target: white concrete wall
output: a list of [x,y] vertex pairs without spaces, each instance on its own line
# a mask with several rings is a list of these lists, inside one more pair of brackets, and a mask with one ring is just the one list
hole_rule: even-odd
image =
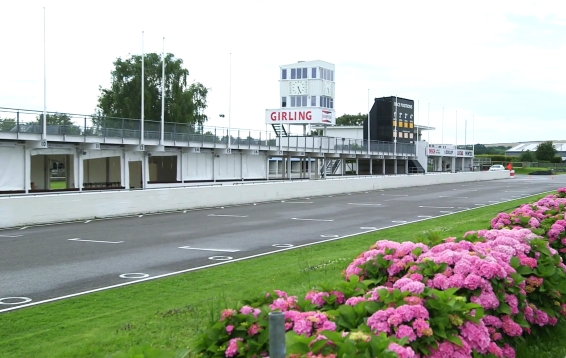
[[296,198],[307,196],[326,195],[362,191],[448,183],[481,181],[510,178],[508,171],[482,172],[409,176],[370,177],[294,182],[269,182],[224,186],[171,188],[134,191],[91,192],[29,196],[0,197],[0,227],[12,227],[30,224],[76,220],[132,214],[224,205],[229,205]]
[[236,180],[241,179],[241,155],[238,153],[233,153],[235,154],[221,155],[215,158],[214,168],[215,174],[215,178],[218,180],[234,179]]
[[24,186],[25,180],[24,176],[25,152],[25,147],[22,145],[13,145],[9,146],[0,146],[0,191],[25,190]]

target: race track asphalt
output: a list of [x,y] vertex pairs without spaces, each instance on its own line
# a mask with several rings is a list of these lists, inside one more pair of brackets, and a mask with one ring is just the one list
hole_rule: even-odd
[[207,266],[274,252],[283,249],[414,222],[549,191],[566,186],[566,175],[551,177],[519,176],[515,178],[485,182],[459,183],[384,190],[330,196],[308,197],[293,200],[157,214],[18,228],[0,231],[0,312],[118,285]]

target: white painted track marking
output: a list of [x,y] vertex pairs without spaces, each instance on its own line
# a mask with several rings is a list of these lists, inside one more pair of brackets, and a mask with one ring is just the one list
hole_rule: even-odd
[[74,239],[67,239],[70,241],[88,242],[98,243],[102,243],[117,244],[125,242],[123,241],[105,241],[91,240],[76,238],[72,238]]
[[12,238],[21,237],[24,235],[0,235],[0,237]]
[[398,221],[392,221],[392,223],[407,223],[407,221],[403,221],[402,220]]
[[377,228],[375,227],[360,227],[360,229],[365,230],[377,230]]
[[282,201],[282,203],[295,204],[313,204],[313,202],[309,201]]
[[320,237],[325,238],[335,238],[340,236],[338,235],[320,235]]
[[25,226],[21,228],[18,230],[23,230],[29,227],[27,226]]
[[422,216],[418,216],[418,218],[430,218],[434,216],[424,215],[420,215]]
[[188,246],[178,247],[181,249],[195,250],[204,251],[225,252],[238,252],[241,250],[225,249],[214,249],[200,248],[196,248]]
[[143,215],[138,215],[139,218],[143,217]]
[[149,277],[151,275],[144,273],[127,273],[119,275],[120,278],[129,279],[140,279]]
[[439,196],[439,198],[463,198],[467,199],[469,197],[465,197],[449,196]]
[[85,224],[89,223],[93,220],[87,220],[83,223]]
[[380,206],[383,204],[371,203],[348,203],[348,205],[361,206]]
[[287,248],[294,247],[294,245],[292,244],[274,244],[271,246],[278,248]]
[[406,197],[409,195],[405,194],[382,194],[380,195],[387,196],[393,196],[402,197]]
[[489,201],[487,202],[494,203],[499,203],[499,201]]
[[207,258],[211,260],[224,261],[232,260],[234,258],[230,256],[210,256],[212,257]]
[[221,214],[210,214],[207,216],[212,217],[234,217],[243,218],[250,217],[247,215],[231,215],[225,214],[227,215]]
[[476,206],[483,206],[486,204],[473,204]]
[[[4,298],[0,298],[0,304],[9,305],[11,305],[24,304],[32,301],[32,299],[27,297],[6,297]],[[21,300],[21,302],[4,302],[7,300]]]
[[445,207],[429,206],[418,206],[421,208],[427,208],[442,209],[452,209],[455,207]]
[[441,213],[452,213],[452,211],[438,211]]
[[291,218],[291,220],[306,221],[317,221],[328,222],[332,222],[335,220],[331,219],[318,219],[300,218]]

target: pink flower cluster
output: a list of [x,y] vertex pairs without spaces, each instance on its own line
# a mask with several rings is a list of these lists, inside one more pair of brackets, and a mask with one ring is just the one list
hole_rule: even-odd
[[335,302],[337,304],[342,304],[346,301],[343,293],[339,291],[322,292],[314,290],[310,290],[305,297],[306,301],[310,301],[318,307],[322,307],[326,302],[325,298],[329,298],[332,294],[336,297]]
[[411,347],[403,347],[396,343],[391,343],[388,347],[389,350],[394,352],[397,354],[399,358],[411,358],[418,357]]
[[382,254],[384,260],[391,262],[386,269],[389,276],[394,276],[399,274],[405,269],[406,265],[416,260],[417,256],[412,252],[418,248],[424,251],[429,250],[426,245],[419,243],[406,242],[400,243],[384,240],[376,242],[369,250],[359,255],[346,269],[344,274],[347,281],[351,275],[357,275],[362,279],[367,277],[367,273],[363,265],[370,264],[375,265],[375,258]]
[[421,304],[415,305],[402,305],[396,308],[391,307],[384,310],[380,310],[376,312],[367,319],[367,324],[374,333],[378,334],[384,332],[390,335],[395,334],[396,338],[407,338],[410,343],[418,337],[429,336],[433,333],[427,320],[429,319],[429,311]]
[[296,296],[290,296],[284,291],[275,290],[275,293],[279,296],[269,306],[271,310],[287,311],[298,308],[297,301],[298,301]]
[[333,331],[336,330],[336,324],[328,319],[328,318],[324,313],[316,312],[285,311],[285,330],[292,330],[301,335],[309,336],[324,330],[329,330]]

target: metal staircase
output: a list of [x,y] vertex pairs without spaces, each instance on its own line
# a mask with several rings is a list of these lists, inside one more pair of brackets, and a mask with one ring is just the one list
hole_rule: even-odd
[[284,136],[288,136],[288,134],[285,128],[282,124],[278,123],[276,124],[272,124],[273,129],[277,136],[278,137]]
[[[340,166],[341,164],[342,159],[331,159],[333,160],[328,160],[326,163],[326,167],[324,168],[324,172],[326,176],[330,175],[334,175]],[[321,174],[323,173],[323,169],[321,167]]]

